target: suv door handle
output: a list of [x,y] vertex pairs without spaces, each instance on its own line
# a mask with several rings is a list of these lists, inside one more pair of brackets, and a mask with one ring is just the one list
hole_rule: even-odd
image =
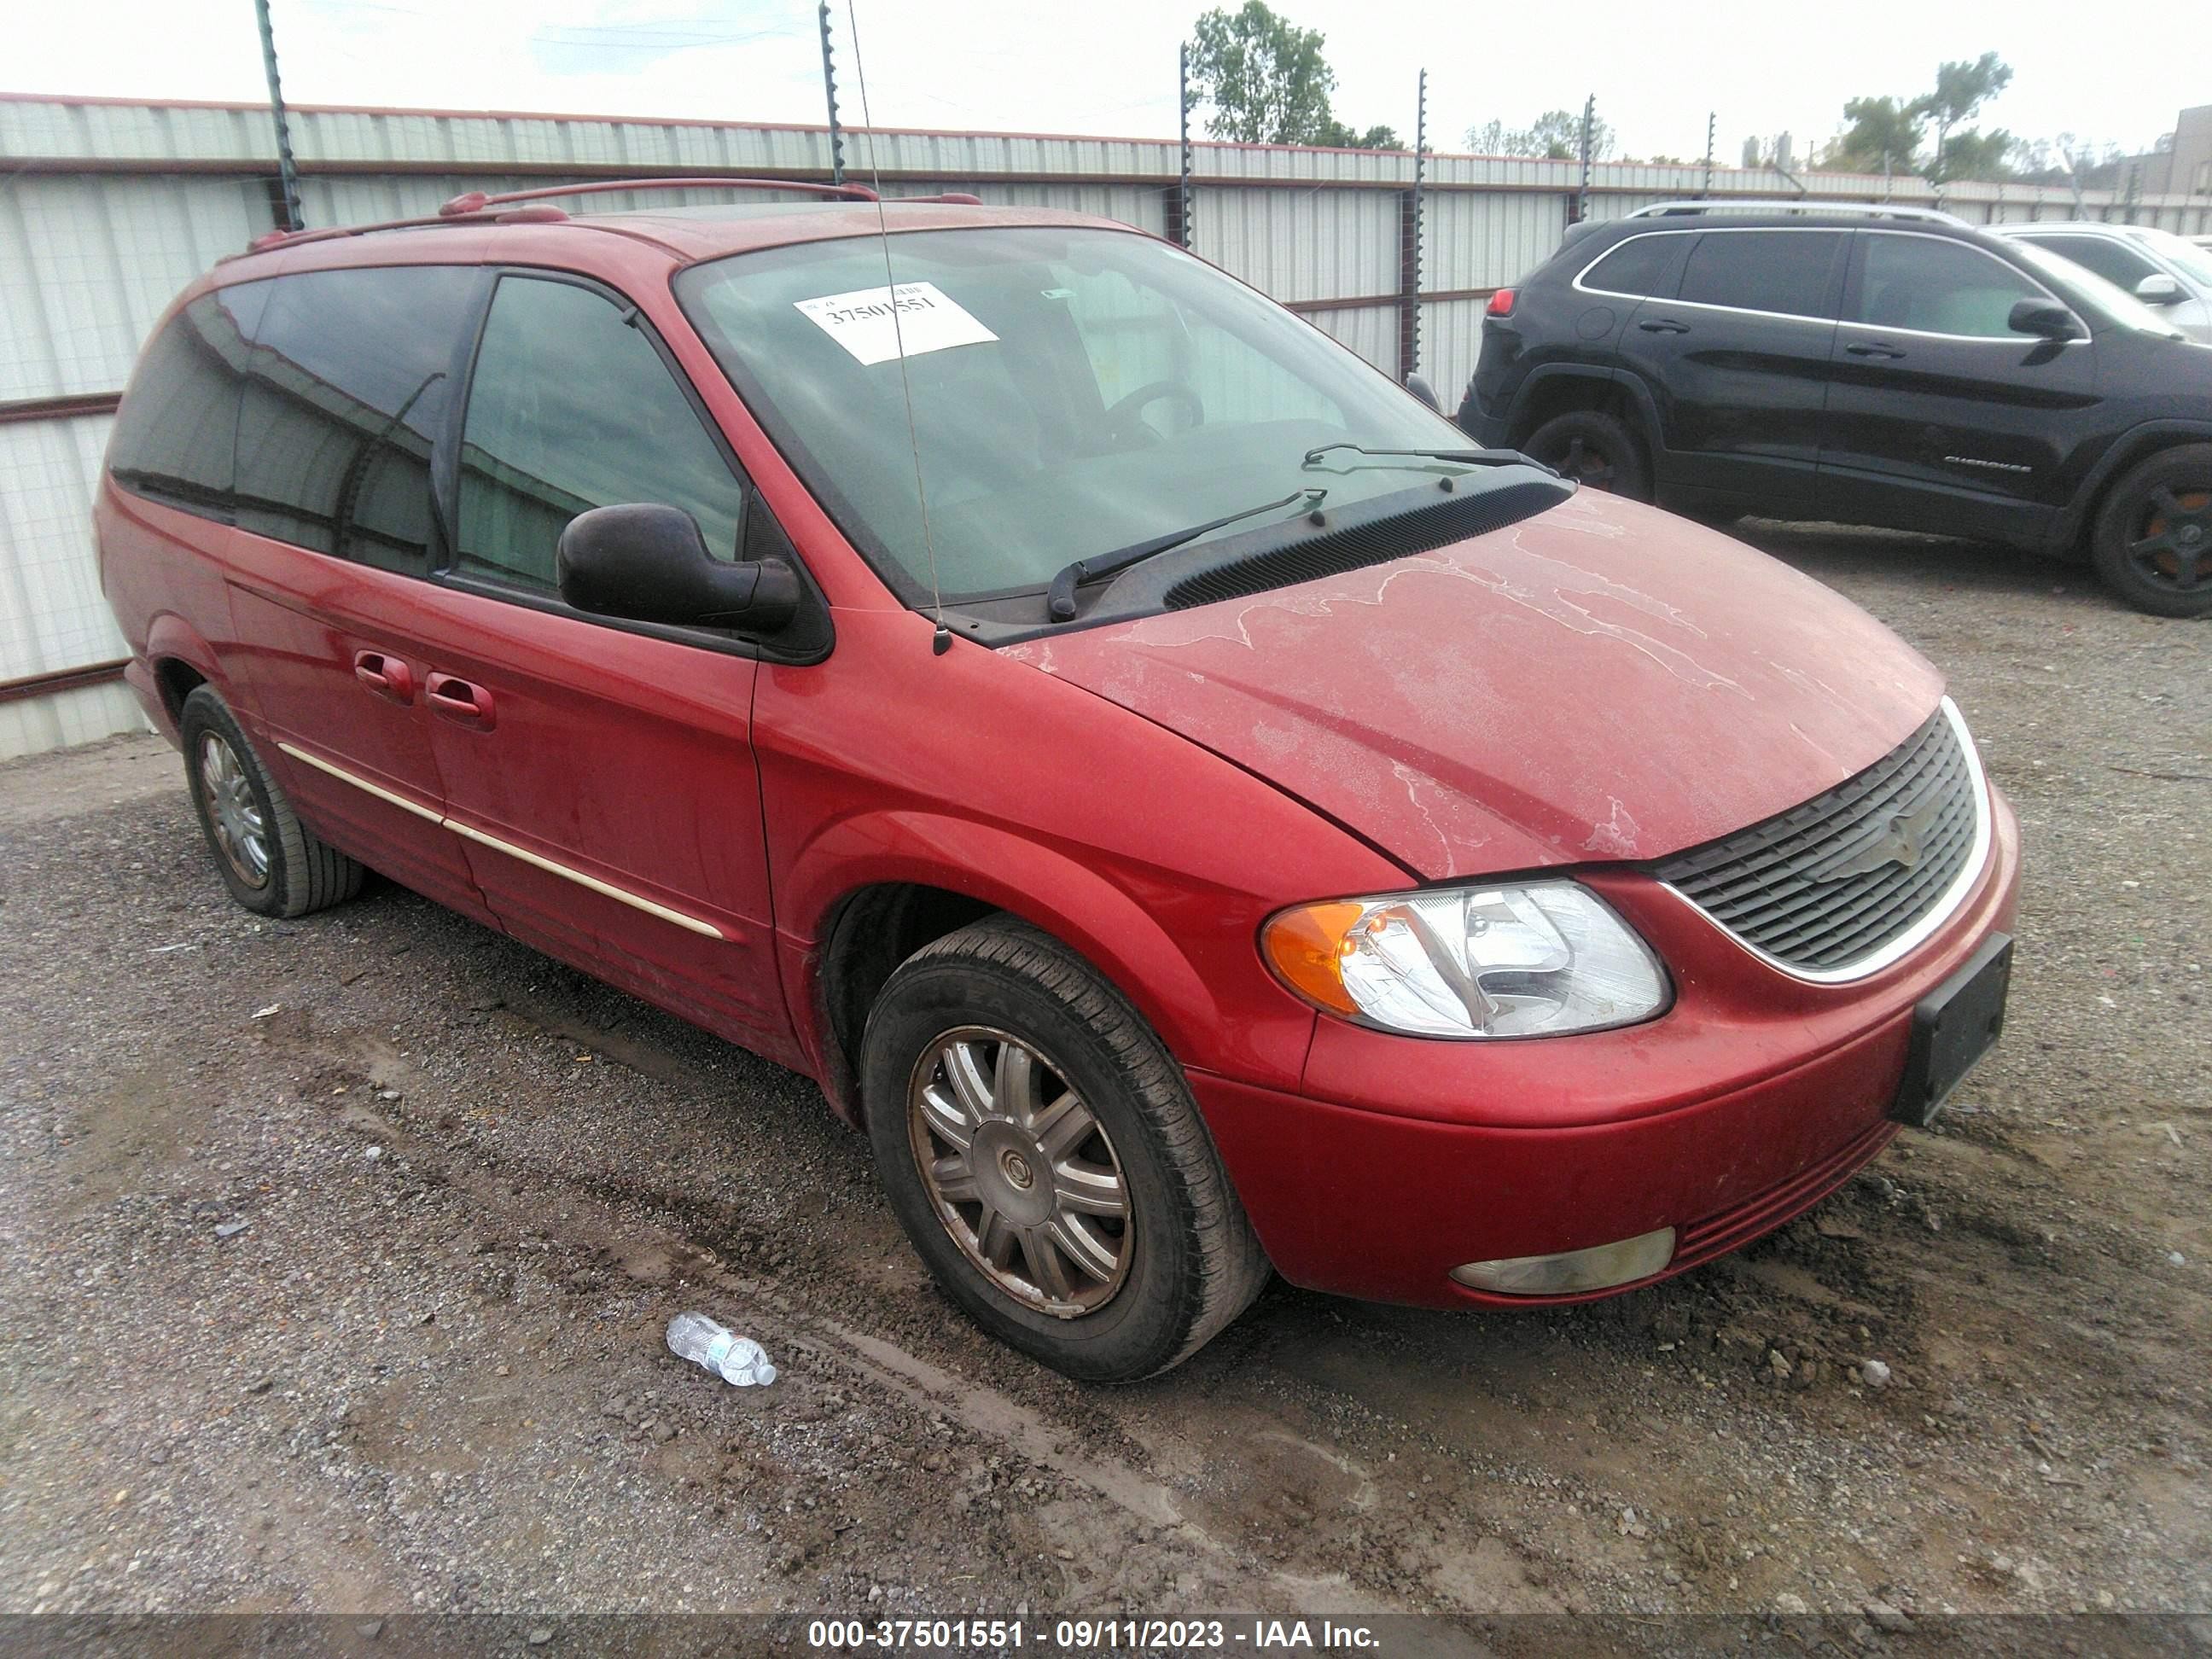
[[375,651],[363,650],[356,653],[352,660],[357,679],[374,693],[397,703],[408,704],[413,701],[415,687],[413,672],[404,661]]
[[490,693],[483,688],[453,675],[434,671],[427,677],[426,702],[437,713],[456,722],[488,731],[495,725],[495,703]]
[[1863,358],[1876,358],[1890,360],[1901,360],[1907,355],[1903,351],[1886,344],[1871,343],[1856,343],[1845,346],[1846,354]]
[[1644,331],[1656,333],[1685,334],[1690,331],[1687,325],[1670,319],[1653,319],[1638,323],[1638,327]]

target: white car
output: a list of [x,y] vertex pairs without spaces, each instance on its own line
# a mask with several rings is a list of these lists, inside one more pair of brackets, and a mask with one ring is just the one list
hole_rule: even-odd
[[2198,343],[2212,344],[2212,250],[2164,230],[2142,226],[2083,221],[2002,224],[1986,227],[1992,234],[2026,240],[2080,264],[2154,308],[2162,321]]

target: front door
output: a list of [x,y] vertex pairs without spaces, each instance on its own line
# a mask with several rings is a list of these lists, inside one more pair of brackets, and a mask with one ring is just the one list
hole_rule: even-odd
[[2087,337],[2058,343],[2011,331],[2007,319],[2018,300],[2056,298],[2016,266],[1959,239],[1905,230],[1865,229],[1857,234],[1836,349],[1817,507],[1821,516],[2026,544],[2037,543],[2071,491],[2060,469],[2096,420],[2095,344]]
[[1717,493],[1779,512],[1810,499],[1822,441],[1826,379],[1848,232],[1805,228],[1745,229],[1719,228],[1705,230],[1687,256],[1674,298],[1649,297],[1638,307],[1620,337],[1618,362],[1650,387],[1659,408],[1661,454],[1654,457],[1661,484]]
[[448,906],[489,921],[459,840],[442,826],[443,795],[424,698],[428,665],[423,630],[435,612],[436,591],[425,581],[436,540],[431,494],[432,453],[448,414],[485,280],[475,268],[422,265],[307,272],[255,284],[258,317],[238,416],[230,599],[241,672],[278,752],[266,757],[310,825],[382,873]]
[[474,362],[457,467],[454,560],[442,586],[441,624],[428,640],[425,709],[453,824],[493,911],[514,935],[772,1056],[789,1053],[789,1031],[775,964],[761,797],[750,731],[757,659],[735,636],[618,623],[569,609],[558,597],[555,546],[568,520],[590,507],[626,502],[662,502],[690,511],[715,556],[735,559],[744,535],[748,489],[643,319],[605,290],[573,280],[509,273],[498,280]]

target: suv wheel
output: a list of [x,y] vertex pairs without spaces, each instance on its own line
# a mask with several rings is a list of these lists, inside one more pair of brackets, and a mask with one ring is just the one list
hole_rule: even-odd
[[1629,429],[1614,417],[1592,410],[1578,410],[1559,416],[1539,427],[1520,447],[1531,457],[1586,486],[1637,501],[1650,500],[1650,482],[1640,447]]
[[2102,580],[2128,603],[2141,611],[2172,617],[2200,617],[2212,612],[2212,444],[2193,444],[2165,450],[2136,465],[2116,483],[2094,521],[2091,546],[2093,562]]
[[1064,945],[1025,925],[1002,917],[975,924],[926,946],[894,972],[869,1017],[860,1073],[871,1143],[895,1212],[941,1288],[988,1332],[1072,1377],[1088,1382],[1129,1382],[1172,1367],[1232,1322],[1264,1285],[1270,1268],[1215,1152],[1178,1066],[1121,995]]
[[281,788],[271,780],[226,704],[212,688],[203,684],[185,699],[179,720],[191,797],[220,873],[233,897],[250,912],[289,919],[341,902],[358,893],[367,873],[362,865],[325,843],[299,821]]

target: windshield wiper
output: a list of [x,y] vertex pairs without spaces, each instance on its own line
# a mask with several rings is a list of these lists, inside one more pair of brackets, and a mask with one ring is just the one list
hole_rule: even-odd
[[1200,525],[1144,541],[1112,551],[1069,563],[1054,576],[1048,591],[1048,611],[1054,620],[1071,620],[1076,614],[1075,592],[1079,585],[1125,568],[1247,517],[1310,500],[1316,505],[1328,493],[1324,487],[1306,487],[1278,500],[1237,511]]
[[1484,465],[1538,465],[1524,453],[1511,450],[1474,448],[1458,449],[1375,449],[1345,440],[1307,450],[1303,465],[1309,467],[1316,465],[1322,457],[1336,450],[1352,450],[1364,456],[1377,458],[1420,458]]

